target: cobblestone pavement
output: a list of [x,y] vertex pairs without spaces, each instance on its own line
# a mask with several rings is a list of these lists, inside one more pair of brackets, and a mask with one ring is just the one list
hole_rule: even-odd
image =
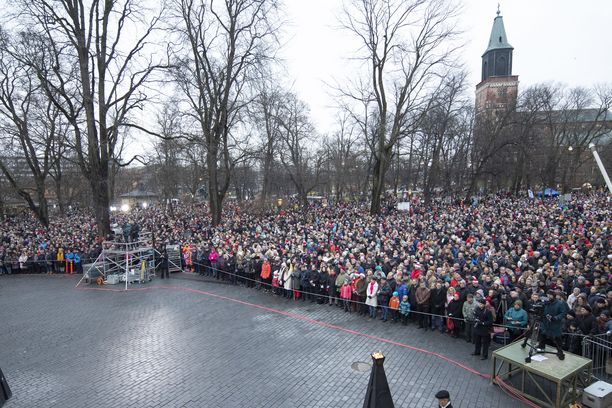
[[120,286],[108,286],[101,290],[74,289],[78,277],[54,276],[0,276],[0,363],[14,394],[4,408],[33,407],[263,407],[361,407],[370,373],[352,370],[351,363],[358,361],[370,362],[370,352],[381,350],[386,356],[385,368],[396,407],[436,407],[435,392],[442,388],[450,390],[454,407],[520,407],[521,403],[509,397],[487,380],[441,358],[413,348],[439,353],[483,373],[491,372],[490,363],[470,357],[471,345],[438,333],[423,332],[415,328],[368,320],[332,307],[286,300],[256,290],[197,280],[180,273],[167,281],[159,280],[123,293]]

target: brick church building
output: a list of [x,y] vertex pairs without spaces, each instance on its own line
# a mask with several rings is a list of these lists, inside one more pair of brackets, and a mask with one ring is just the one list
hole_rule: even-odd
[[577,106],[565,105],[565,109],[547,109],[546,86],[534,87],[519,94],[519,76],[512,73],[514,49],[508,39],[499,9],[494,20],[488,45],[482,57],[481,82],[476,85],[475,102],[474,146],[471,163],[477,176],[477,187],[487,189],[506,189],[516,192],[529,188],[552,187],[567,191],[580,187],[587,183],[602,187],[604,183],[588,145],[592,143],[596,145],[606,167],[610,169],[612,154],[612,112],[608,103],[597,102],[592,106]]

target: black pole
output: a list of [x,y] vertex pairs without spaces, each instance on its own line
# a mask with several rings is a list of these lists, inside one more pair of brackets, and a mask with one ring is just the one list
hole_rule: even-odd
[[373,363],[369,382],[364,403],[363,408],[394,408],[394,405],[383,366],[385,358],[381,352],[376,352],[371,355]]

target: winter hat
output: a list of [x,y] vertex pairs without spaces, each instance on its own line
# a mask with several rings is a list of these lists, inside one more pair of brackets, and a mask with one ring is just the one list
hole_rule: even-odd
[[435,398],[438,399],[449,399],[450,397],[449,392],[445,390],[440,390],[435,394]]
[[397,297],[398,295],[399,297],[399,293],[396,291],[394,291],[393,294],[393,296]]

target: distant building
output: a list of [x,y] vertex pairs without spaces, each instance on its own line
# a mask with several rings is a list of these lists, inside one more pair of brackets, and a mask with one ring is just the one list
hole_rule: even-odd
[[503,19],[498,9],[497,15],[494,20],[493,26],[487,48],[482,56],[482,68],[481,81],[476,87],[476,110],[477,114],[481,114],[487,111],[496,111],[503,109],[511,108],[516,105],[518,90],[518,75],[512,75],[512,62],[514,48],[509,44],[505,30]]
[[159,200],[159,194],[151,191],[137,190],[133,190],[120,196],[120,202],[122,206],[126,205],[130,207],[140,207],[147,206]]
[[498,8],[491,32],[488,45],[482,57],[481,82],[476,85],[475,100],[474,155],[472,166],[479,166],[479,187],[494,189],[504,188],[516,191],[529,187],[545,186],[569,189],[581,186],[584,182],[603,183],[588,146],[591,139],[607,153],[612,143],[612,113],[605,108],[569,109],[554,111],[530,111],[525,107],[517,106],[519,77],[512,72],[514,47],[509,43],[502,17]]

